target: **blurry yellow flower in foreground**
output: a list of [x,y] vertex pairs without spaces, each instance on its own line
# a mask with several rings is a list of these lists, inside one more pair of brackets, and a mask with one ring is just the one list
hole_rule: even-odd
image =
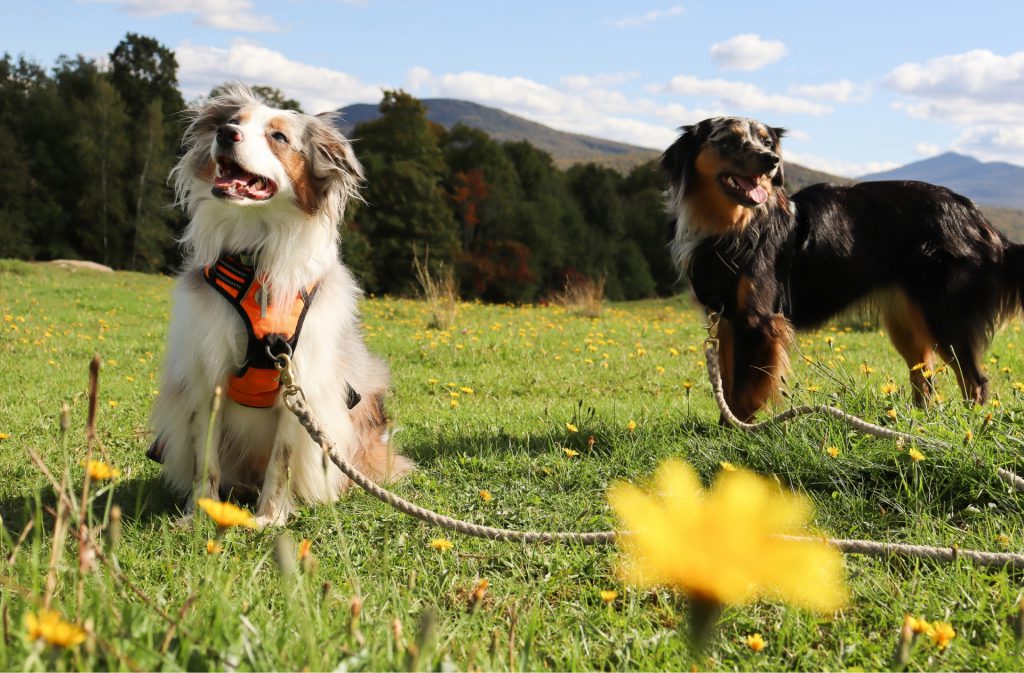
[[931,625],[927,632],[933,643],[940,649],[946,649],[950,643],[956,636],[956,632],[950,623],[940,622],[936,622]]
[[89,460],[85,466],[90,479],[98,481],[114,479],[120,476],[120,470],[106,463],[96,460]]
[[41,639],[51,645],[66,648],[75,647],[86,640],[86,633],[80,626],[64,621],[59,612],[44,609],[36,613],[29,613],[25,615],[25,623],[28,639],[34,641]]
[[196,503],[216,524],[220,528],[224,529],[237,526],[256,528],[257,524],[251,514],[246,510],[230,503],[217,501],[210,498],[199,498]]
[[435,539],[428,544],[432,548],[439,551],[446,551],[452,549],[454,545],[451,541],[443,538]]
[[760,652],[766,647],[766,643],[760,633],[755,633],[745,637],[745,643],[749,648],[755,652]]
[[621,570],[628,581],[640,586],[668,585],[681,589],[696,599],[723,604],[743,604],[762,598],[777,598],[802,607],[824,612],[840,608],[847,599],[841,554],[822,541],[784,539],[779,536],[803,534],[811,513],[809,502],[802,496],[782,491],[776,484],[745,470],[722,471],[711,488],[704,493],[697,475],[688,464],[669,460],[658,469],[652,496],[631,485],[620,482],[609,490],[608,498],[625,532],[619,539],[626,556]]

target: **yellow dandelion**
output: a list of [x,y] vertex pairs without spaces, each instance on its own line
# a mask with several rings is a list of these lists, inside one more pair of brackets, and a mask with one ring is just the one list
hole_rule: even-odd
[[454,545],[450,540],[442,538],[432,540],[429,544],[429,546],[434,549],[440,551],[446,551],[452,549]]
[[913,462],[918,462],[922,461],[926,459],[925,455],[917,448],[909,448],[908,455]]
[[453,398],[450,402],[450,407],[454,409],[458,407],[459,406],[459,402],[458,400]]
[[964,439],[964,443],[968,443],[972,442],[974,438],[974,434],[972,430],[968,429],[965,434]]
[[610,604],[615,601],[618,596],[618,592],[613,590],[600,590],[600,596],[602,600],[605,604]]
[[490,502],[493,498],[492,494],[487,490],[479,490],[479,497],[485,502]]
[[840,452],[839,448],[835,446],[829,446],[825,449],[829,456],[834,458],[839,456]]
[[670,356],[675,357],[679,355],[679,351],[676,348],[672,347],[669,350]]
[[435,384],[439,383],[439,379],[435,378],[428,378],[427,380],[428,384],[433,385],[437,385]]
[[990,401],[990,405],[995,408],[1001,407],[1001,403],[999,399],[993,399]]
[[893,420],[897,420],[897,413],[895,409],[893,408],[889,408],[886,413],[887,417]]
[[466,387],[464,386],[459,389],[465,394],[470,395],[474,394],[474,389],[470,387]]
[[199,498],[196,503],[215,523],[219,528],[224,529],[237,526],[256,528],[257,524],[251,514],[246,510],[230,503],[217,501],[210,498]]
[[637,428],[637,424],[634,419],[630,419],[627,424],[627,429],[629,432],[633,432]]
[[863,362],[860,368],[862,372],[866,375],[871,374],[874,370],[874,368],[870,366],[867,362]]
[[208,539],[206,544],[206,548],[207,554],[214,555],[219,554],[223,551],[223,547],[220,543],[213,539]]
[[659,365],[655,369],[658,374],[661,374],[665,372],[665,368],[664,367]]
[[722,471],[711,488],[704,492],[695,471],[684,462],[669,460],[658,469],[652,495],[624,482],[610,488],[608,498],[626,534],[618,539],[625,553],[622,574],[627,581],[642,587],[667,585],[681,589],[696,598],[723,604],[744,604],[763,597],[777,598],[805,608],[826,612],[840,608],[847,599],[841,554],[819,539],[797,541],[780,536],[804,534],[812,513],[808,499],[781,489],[776,483],[745,470]]
[[946,649],[957,634],[951,623],[937,622],[931,625],[927,632],[928,637],[933,641],[931,642],[941,650]]
[[926,367],[926,363],[922,362],[920,362],[916,364],[910,369],[911,372],[918,371]]
[[834,344],[835,339],[831,336],[827,336],[824,340],[826,344],[830,346]]
[[884,384],[880,387],[881,392],[886,395],[891,395],[895,394],[898,390],[898,386],[891,381]]
[[578,428],[574,424],[567,422],[566,421],[565,426],[567,431],[571,433],[575,433],[578,432]]
[[563,447],[562,450],[565,455],[570,458],[576,457],[580,455],[578,451],[567,447]]
[[690,391],[694,384],[690,381],[684,381],[682,385],[684,389],[688,392]]
[[121,475],[120,470],[104,462],[96,460],[89,460],[85,465],[87,472],[91,480],[98,481],[115,479]]
[[6,433],[0,433],[0,441],[6,440],[10,438],[10,434]]
[[53,610],[43,609],[36,613],[27,613],[24,618],[27,636],[30,641],[42,640],[50,645],[65,648],[74,648],[86,640],[86,632],[76,624],[64,621],[59,612]]
[[766,643],[760,633],[753,633],[745,637],[745,645],[755,652],[761,652],[766,647]]
[[926,633],[933,627],[923,617],[917,618],[909,614],[904,617],[904,627],[916,635]]
[[302,539],[298,546],[297,553],[297,557],[300,562],[305,560],[310,557],[311,553],[312,543],[309,539]]
[[116,408],[119,404],[119,402],[115,400],[110,400],[109,399],[108,404],[111,408]]

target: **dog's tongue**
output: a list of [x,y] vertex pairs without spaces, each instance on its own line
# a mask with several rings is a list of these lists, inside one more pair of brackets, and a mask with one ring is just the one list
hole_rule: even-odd
[[759,184],[756,178],[739,176],[735,176],[735,180],[740,187],[745,190],[749,198],[758,204],[762,204],[766,202],[768,195],[767,191]]

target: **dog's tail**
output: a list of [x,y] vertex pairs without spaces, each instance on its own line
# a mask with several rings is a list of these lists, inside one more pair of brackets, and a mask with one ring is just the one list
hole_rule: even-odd
[[363,394],[360,401],[349,412],[355,429],[356,439],[356,448],[352,458],[353,465],[362,473],[377,483],[384,483],[397,479],[410,471],[414,465],[411,461],[394,450],[389,441],[391,434],[383,404],[383,393]]

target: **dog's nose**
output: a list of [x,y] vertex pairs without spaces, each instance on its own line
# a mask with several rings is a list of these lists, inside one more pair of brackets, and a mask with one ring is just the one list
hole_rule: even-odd
[[780,162],[780,158],[775,152],[761,152],[758,156],[761,163],[766,166],[766,170],[771,170],[778,166]]
[[234,144],[239,142],[243,139],[243,135],[240,129],[234,125],[227,124],[218,128],[216,135],[216,139],[218,144],[224,147],[229,147]]

